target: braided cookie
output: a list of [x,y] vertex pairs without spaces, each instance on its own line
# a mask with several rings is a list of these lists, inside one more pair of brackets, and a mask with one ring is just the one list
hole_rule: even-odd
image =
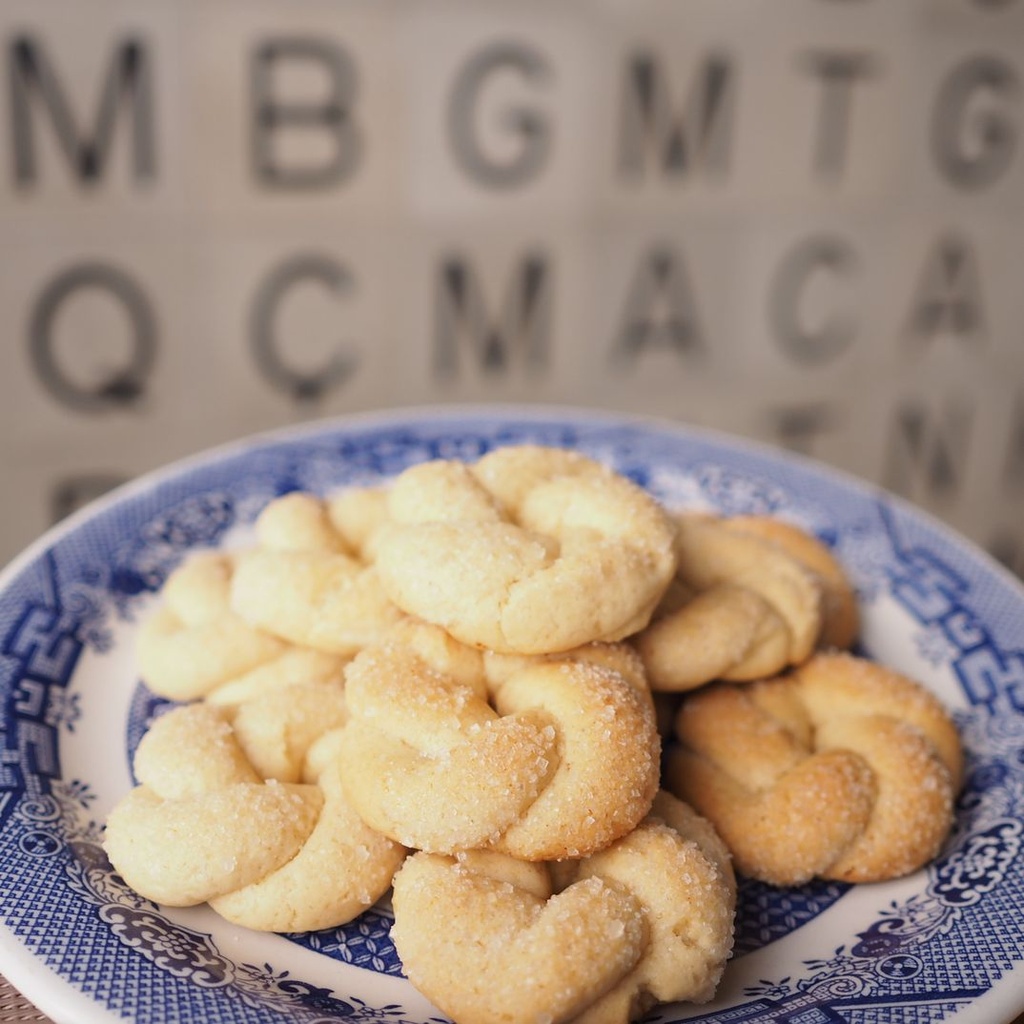
[[191,556],[169,576],[161,591],[162,605],[141,625],[136,651],[141,676],[151,691],[169,699],[183,701],[202,697],[238,676],[274,662],[288,650],[288,644],[250,625],[230,610],[229,596],[235,563],[231,555],[203,551]]
[[732,949],[736,887],[729,851],[710,823],[666,791],[658,791],[650,814],[633,832],[578,864],[577,878],[596,877],[627,890],[640,902],[649,938],[643,954],[631,971],[608,993],[577,1019],[577,1024],[603,1024],[608,1021],[628,1021],[644,1015],[654,1004],[674,1001],[705,1002],[713,997]]
[[848,649],[854,642],[860,629],[860,619],[856,593],[843,567],[827,545],[808,532],[786,521],[770,516],[741,515],[723,519],[723,525],[728,529],[755,535],[777,546],[815,576],[822,589],[822,626],[817,645],[822,648]]
[[440,854],[487,846],[531,861],[577,857],[600,848],[631,829],[647,812],[657,786],[660,744],[649,694],[589,650],[581,656],[531,660],[504,676],[491,706],[482,673],[472,678],[472,659],[456,662],[462,677],[429,661],[424,648],[394,643],[361,652],[347,668],[346,696],[350,718],[341,738],[340,761],[351,801],[370,826],[408,846]]
[[855,596],[838,562],[820,541],[796,527],[767,517],[738,517],[732,520],[690,514],[677,517],[678,576],[655,615],[655,621],[634,639],[654,690],[680,692],[689,690],[716,679],[737,682],[763,678],[806,660],[817,646],[848,646],[857,634],[858,618]]
[[209,902],[218,913],[236,924],[261,930],[296,931],[336,926],[358,915],[385,893],[406,851],[366,827],[348,804],[336,768],[325,769],[316,785],[264,782],[252,767],[221,710],[207,702],[179,707],[156,721],[138,747],[134,768],[140,783],[113,809],[107,821],[104,845],[113,866],[131,887],[146,898],[176,907]]
[[505,653],[548,654],[568,650],[591,641],[616,641],[645,626],[675,570],[672,521],[643,489],[597,462],[571,451],[537,446],[518,446],[494,450],[474,464],[439,460],[410,467],[395,480],[389,495],[390,524],[381,532],[376,545],[378,570],[386,592],[405,611],[441,626],[464,643]]
[[[602,852],[558,874],[564,884],[556,891],[548,865],[527,863],[482,850],[450,857],[418,852],[407,861],[394,880],[395,923],[391,932],[408,977],[431,1001],[462,1024],[577,1021],[607,1024],[622,1024],[643,1014],[654,1002],[679,999],[707,1000],[713,992],[731,948],[735,889],[727,852],[709,826],[668,794],[658,794],[651,817]],[[436,943],[439,926],[465,938],[456,950]]]
[[939,701],[919,684],[883,666],[843,653],[819,653],[788,675],[739,687],[718,684],[686,697],[676,719],[679,744],[668,756],[664,784],[708,818],[727,842],[740,872],[776,885],[799,885],[816,876],[850,882],[876,881],[903,876],[935,857],[953,821],[953,803],[962,774],[962,754],[956,727]]
[[344,726],[348,719],[343,675],[324,678],[309,678],[251,696],[236,705],[221,704],[232,727],[236,739],[256,771],[263,778],[286,782],[315,781],[323,768],[319,743],[325,735]]
[[[231,608],[250,625],[292,643],[339,655],[349,655],[377,641],[402,615],[386,596],[373,565],[365,561],[356,546],[365,551],[372,547],[373,534],[358,533],[348,538],[338,528],[358,518],[341,514],[349,510],[354,497],[329,504],[309,494],[292,493],[273,502],[265,508],[256,522],[257,548],[240,555],[231,588]],[[372,509],[379,509],[379,502],[366,496]],[[361,531],[368,527],[364,520],[358,520]]]

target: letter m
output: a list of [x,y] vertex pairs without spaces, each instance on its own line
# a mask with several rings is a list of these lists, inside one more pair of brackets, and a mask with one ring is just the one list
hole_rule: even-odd
[[[155,176],[155,163],[152,68],[149,54],[143,41],[128,37],[115,45],[90,130],[83,130],[68,100],[68,90],[64,87],[39,40],[30,35],[18,35],[10,41],[8,51],[9,90],[14,178],[19,186],[33,185],[38,179],[37,141],[33,102],[38,112],[48,114],[56,140],[72,171],[82,183],[93,184],[102,177],[112,145],[118,117],[123,108],[130,112],[132,135],[132,164],[137,180]],[[81,94],[77,82],[71,94]]]
[[457,373],[460,344],[473,352],[482,372],[497,375],[506,372],[513,359],[518,357],[527,370],[537,370],[546,363],[551,319],[551,273],[547,260],[541,253],[529,253],[519,261],[507,288],[499,317],[490,316],[480,280],[468,261],[458,256],[451,256],[443,260],[439,269],[436,303],[434,367],[439,376],[452,377]]

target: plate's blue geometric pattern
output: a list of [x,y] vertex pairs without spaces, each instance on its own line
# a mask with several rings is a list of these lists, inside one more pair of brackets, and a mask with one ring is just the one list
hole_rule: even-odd
[[[126,1016],[247,1022],[410,1019],[401,1005],[371,1006],[351,993],[325,991],[268,964],[237,963],[217,948],[212,936],[182,926],[128,890],[103,857],[88,765],[62,763],[63,742],[81,722],[82,696],[75,688],[75,671],[84,653],[108,650],[116,624],[135,621],[141,598],[157,590],[188,549],[218,543],[231,528],[248,523],[270,498],[297,488],[322,492],[388,477],[412,463],[435,457],[474,458],[490,446],[527,441],[577,447],[618,467],[670,504],[781,514],[800,522],[837,548],[864,601],[895,600],[919,626],[917,649],[959,679],[967,708],[959,717],[970,762],[955,832],[919,890],[901,903],[882,906],[841,945],[783,977],[764,979],[748,988],[746,1002],[695,1019],[753,1022],[889,1021],[938,1021],[990,989],[1024,954],[1024,754],[1024,597],[1017,585],[942,528],[876,493],[804,462],[681,429],[579,416],[525,415],[519,410],[504,419],[499,413],[343,423],[219,453],[139,486],[76,524],[7,575],[0,591],[0,850],[3,920],[29,949],[98,1003]],[[737,954],[752,951],[799,928],[842,899],[846,887],[819,883],[787,892],[743,882],[737,924]],[[386,908],[376,908],[343,929],[290,937],[310,949],[378,973],[400,973]],[[127,757],[159,704],[137,686],[126,712],[124,746]],[[669,1009],[653,1020],[677,1019]]]

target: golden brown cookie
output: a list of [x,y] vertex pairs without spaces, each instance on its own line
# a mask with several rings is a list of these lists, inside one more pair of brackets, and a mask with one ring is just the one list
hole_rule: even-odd
[[856,593],[844,567],[826,544],[802,528],[776,517],[745,515],[724,519],[727,528],[756,535],[776,545],[794,558],[817,577],[822,589],[822,627],[817,646],[824,648],[847,649],[855,642],[860,628],[860,619]]
[[677,575],[648,627],[634,638],[653,690],[684,692],[716,679],[737,682],[763,678],[805,661],[817,647],[849,647],[860,625],[854,591],[839,563],[823,543],[796,526],[770,517],[748,516],[726,519],[700,514],[684,514],[677,517]]
[[396,478],[389,495],[390,524],[378,536],[376,563],[385,589],[395,603],[409,613],[441,626],[464,643],[504,653],[547,654],[568,650],[592,641],[616,641],[645,626],[675,569],[672,522],[656,501],[641,488],[597,462],[571,451],[537,446],[517,446],[494,450],[472,465],[444,460],[415,465]]
[[939,701],[925,687],[881,665],[843,653],[819,653],[790,674],[740,687],[718,684],[686,697],[675,723],[680,745],[669,752],[664,784],[708,818],[727,842],[740,872],[776,885],[800,885],[815,876],[852,882],[888,879],[911,872],[935,857],[952,824],[953,802],[962,774],[962,755],[956,727]]

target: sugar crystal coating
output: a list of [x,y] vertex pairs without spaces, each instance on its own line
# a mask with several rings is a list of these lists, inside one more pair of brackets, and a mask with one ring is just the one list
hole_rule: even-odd
[[[327,499],[297,492],[271,502],[256,522],[256,546],[244,552],[196,554],[171,576],[139,640],[143,676],[157,693],[196,702],[160,717],[140,745],[134,766],[139,783],[108,816],[105,848],[129,884],[150,898],[181,906],[204,901],[241,926],[278,931],[326,928],[359,915],[394,883],[395,939],[408,979],[460,1023],[626,1024],[660,1002],[711,998],[730,953],[736,890],[732,865],[781,885],[821,875],[855,881],[904,873],[932,857],[948,828],[963,765],[958,736],[944,709],[926,690],[871,663],[833,652],[852,643],[859,625],[855,593],[826,546],[791,524],[767,517],[669,514],[639,487],[593,460],[566,450],[523,445],[496,450],[470,464],[446,459],[414,466],[385,487],[349,488]],[[661,741],[674,717],[680,743],[670,740],[665,779],[660,778]],[[690,798],[706,818],[658,787],[661,783]],[[458,941],[437,944],[439,928]]]

